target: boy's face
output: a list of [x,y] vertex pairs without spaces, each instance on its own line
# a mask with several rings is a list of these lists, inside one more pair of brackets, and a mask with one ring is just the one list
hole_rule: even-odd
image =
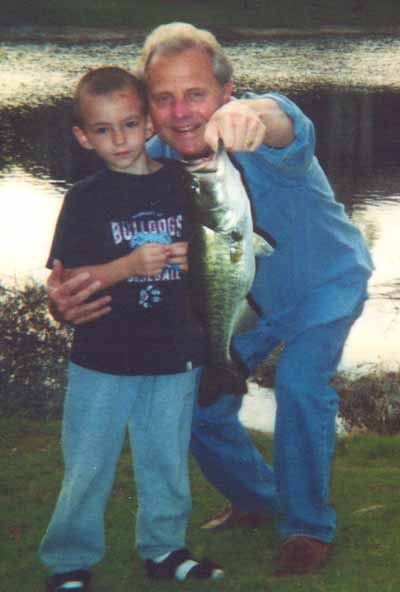
[[146,172],[146,155],[144,145],[146,139],[152,135],[152,128],[149,117],[144,115],[142,104],[136,92],[131,87],[113,92],[106,95],[92,95],[85,92],[81,97],[81,112],[84,123],[83,128],[75,126],[73,130],[75,136],[83,148],[90,150],[94,150],[105,162],[110,169],[120,172],[139,174]]

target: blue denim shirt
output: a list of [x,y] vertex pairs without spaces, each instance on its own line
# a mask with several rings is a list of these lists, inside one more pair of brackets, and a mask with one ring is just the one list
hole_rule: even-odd
[[[361,234],[350,221],[342,205],[335,201],[334,193],[315,155],[315,136],[313,124],[292,101],[276,93],[261,95],[247,93],[241,98],[273,98],[294,123],[295,139],[289,146],[279,149],[263,145],[255,152],[240,152],[232,154],[232,159],[241,171],[248,189],[253,208],[255,229],[266,236],[272,237],[276,243],[274,253],[269,257],[258,257],[256,275],[250,294],[261,311],[264,325],[266,320],[275,336],[286,341],[305,329],[346,317],[357,317],[367,296],[367,282],[373,268],[371,258]],[[171,158],[179,158],[178,153],[155,137],[149,143],[149,153],[152,157],[165,156]]]

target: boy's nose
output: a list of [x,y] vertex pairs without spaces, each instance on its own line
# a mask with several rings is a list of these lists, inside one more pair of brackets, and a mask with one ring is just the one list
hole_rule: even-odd
[[122,129],[115,129],[113,132],[113,138],[112,136],[113,142],[114,144],[119,145],[124,143],[125,141],[125,135]]

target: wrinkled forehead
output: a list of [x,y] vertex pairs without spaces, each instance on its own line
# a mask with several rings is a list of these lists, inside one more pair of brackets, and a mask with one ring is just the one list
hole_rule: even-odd
[[209,70],[215,77],[213,65],[212,56],[204,47],[194,45],[189,47],[177,48],[160,47],[152,51],[147,62],[145,71],[145,75],[148,81],[151,76],[153,69],[161,62],[166,65],[173,63],[181,63],[186,62],[189,58],[191,64],[197,65],[203,69]]

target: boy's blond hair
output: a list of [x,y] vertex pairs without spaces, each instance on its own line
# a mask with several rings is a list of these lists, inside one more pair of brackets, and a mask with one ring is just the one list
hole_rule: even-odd
[[107,66],[90,70],[80,78],[76,87],[73,98],[73,124],[79,127],[83,128],[85,123],[81,107],[81,100],[83,95],[102,96],[107,95],[115,91],[131,88],[137,95],[142,105],[144,115],[147,115],[149,110],[147,94],[144,82],[139,78],[128,71],[118,67],[111,66]]
[[190,24],[181,22],[174,22],[156,27],[146,38],[139,59],[138,66],[138,70],[145,79],[150,62],[155,55],[166,54],[176,54],[192,48],[200,48],[207,52],[210,58],[212,65],[214,74],[219,83],[223,86],[229,82],[232,78],[233,68],[224,51],[213,34],[206,30],[197,28]]

